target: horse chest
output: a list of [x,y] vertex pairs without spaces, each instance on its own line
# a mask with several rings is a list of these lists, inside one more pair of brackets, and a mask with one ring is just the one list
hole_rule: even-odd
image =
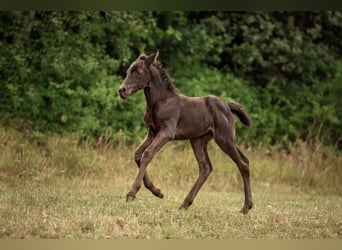
[[147,126],[153,128],[153,130],[157,130],[158,124],[158,118],[157,120],[155,113],[154,115],[153,109],[147,108],[144,115],[144,121]]
[[144,121],[146,125],[156,131],[157,131],[164,127],[170,127],[168,126],[175,123],[173,121],[177,119],[174,113],[166,108],[162,105],[155,105],[151,108],[148,106],[146,109],[144,116]]
[[144,120],[145,124],[149,126],[154,128],[154,123],[152,117],[152,115],[150,114],[151,113],[146,111],[144,115]]

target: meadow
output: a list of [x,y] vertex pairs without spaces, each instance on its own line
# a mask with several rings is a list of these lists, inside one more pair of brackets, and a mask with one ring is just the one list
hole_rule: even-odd
[[186,211],[178,209],[198,175],[198,167],[188,142],[171,142],[159,152],[148,168],[152,181],[164,192],[164,199],[155,198],[147,189],[141,188],[134,203],[125,203],[125,196],[137,173],[133,158],[135,145],[127,146],[103,138],[95,144],[85,141],[81,143],[74,137],[52,137],[41,139],[39,143],[32,143],[29,136],[6,130],[0,130],[0,238],[51,238],[66,239],[70,238],[113,239],[342,239],[342,194],[340,184],[342,180],[340,153],[322,146],[313,147],[299,141],[293,145],[290,153],[277,148],[258,147],[252,148],[241,147],[251,161],[251,178],[255,207],[245,216],[239,213],[243,203],[242,179],[236,167],[231,160],[219,150],[215,144],[210,144],[209,151],[214,170],[199,193],[192,206]]
[[[342,75],[342,13],[337,11],[293,12],[161,11],[37,11],[0,11],[0,239],[78,238],[103,239],[316,239],[341,239],[342,210],[341,131],[342,119],[341,87]],[[246,217],[239,213],[244,199],[241,175],[231,159],[222,153],[214,143],[209,145],[209,153],[214,169],[190,208],[185,211],[178,209],[198,176],[198,166],[188,142],[173,142],[163,147],[148,167],[149,174],[155,185],[162,190],[165,196],[163,200],[154,197],[143,187],[134,203],[126,204],[125,197],[138,172],[133,159],[135,148],[146,132],[143,117],[145,102],[143,93],[137,94],[124,103],[117,95],[117,90],[129,66],[142,53],[149,54],[160,50],[159,59],[181,93],[190,96],[216,95],[227,101],[233,100],[243,104],[253,120],[253,127],[240,129],[242,125],[237,121],[237,138],[246,144],[240,146],[251,162],[251,183],[255,206]]]

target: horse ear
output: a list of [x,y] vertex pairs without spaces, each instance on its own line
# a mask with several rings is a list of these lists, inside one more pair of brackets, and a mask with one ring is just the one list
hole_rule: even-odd
[[157,51],[150,55],[146,57],[145,64],[146,62],[147,66],[149,66],[155,62],[156,62],[159,55],[159,50],[157,50]]

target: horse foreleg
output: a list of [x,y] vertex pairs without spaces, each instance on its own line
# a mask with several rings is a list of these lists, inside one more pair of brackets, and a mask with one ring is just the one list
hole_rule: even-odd
[[[141,156],[141,158],[139,162],[139,171],[137,176],[133,184],[131,189],[128,193],[126,199],[126,201],[133,201],[137,192],[140,188],[143,180],[144,179],[148,181],[147,183],[150,188],[154,185],[152,183],[149,179],[146,172],[147,165],[150,163],[153,158],[154,155],[159,151],[161,147],[167,143],[170,140],[166,133],[160,132],[159,132],[150,144],[143,152]],[[150,189],[153,193],[159,197],[163,197],[159,189],[153,189],[153,191]]]
[[[146,149],[152,142],[154,138],[155,137],[153,132],[149,129],[148,133],[144,140],[136,150],[135,153],[135,161],[138,167],[140,168],[140,163],[143,153]],[[164,196],[161,191],[160,189],[156,188],[153,184],[146,171],[144,176],[143,178],[144,186],[148,189],[156,196],[160,198],[163,198]]]

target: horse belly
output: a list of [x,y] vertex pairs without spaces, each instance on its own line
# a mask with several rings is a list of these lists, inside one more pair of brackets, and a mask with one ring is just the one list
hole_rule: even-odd
[[175,138],[176,140],[185,139],[191,139],[196,138],[208,133],[211,129],[210,121],[204,117],[204,116],[197,113],[193,113],[184,116],[180,119],[177,125],[176,133]]

